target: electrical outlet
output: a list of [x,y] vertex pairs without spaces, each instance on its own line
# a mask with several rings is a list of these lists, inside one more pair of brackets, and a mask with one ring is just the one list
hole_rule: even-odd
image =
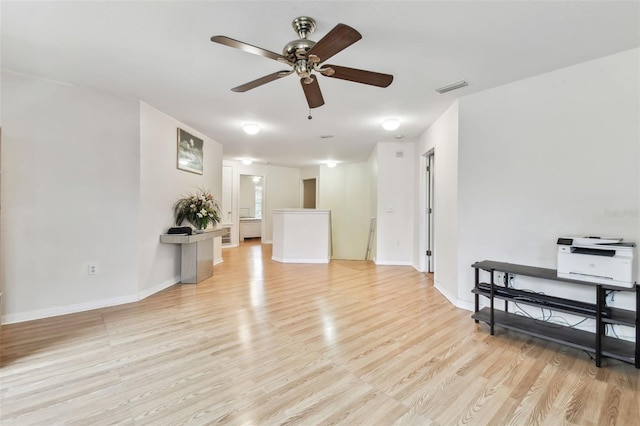
[[98,263],[96,262],[92,262],[88,264],[88,274],[91,275],[97,275],[98,273]]

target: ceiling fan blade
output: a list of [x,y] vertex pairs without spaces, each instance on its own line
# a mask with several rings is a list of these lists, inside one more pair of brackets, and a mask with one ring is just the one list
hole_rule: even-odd
[[306,84],[303,77],[300,81],[308,103],[309,108],[315,108],[324,105],[324,100],[318,83],[316,78],[312,78],[312,81],[310,83]]
[[314,55],[319,58],[319,62],[325,61],[362,38],[361,34],[356,30],[344,24],[339,24],[337,25],[311,48],[307,53],[307,57]]
[[267,83],[278,79],[285,76],[289,75],[294,71],[290,70],[280,71],[262,77],[231,89],[234,92],[245,92],[252,89]]
[[381,87],[387,87],[393,82],[393,75],[385,74],[369,71],[333,65],[323,65],[324,70],[329,68],[334,70],[333,74],[325,73],[324,76],[341,79],[359,83]]
[[261,56],[281,62],[289,63],[286,57],[276,53],[233,39],[225,36],[213,36],[210,41],[214,42],[242,50],[246,52]]

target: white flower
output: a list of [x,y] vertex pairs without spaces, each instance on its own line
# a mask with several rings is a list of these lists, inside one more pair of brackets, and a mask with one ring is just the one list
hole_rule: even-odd
[[204,216],[199,212],[198,211],[197,216],[198,218],[202,218]]
[[211,213],[207,214],[210,216],[208,217],[213,217],[213,214]]

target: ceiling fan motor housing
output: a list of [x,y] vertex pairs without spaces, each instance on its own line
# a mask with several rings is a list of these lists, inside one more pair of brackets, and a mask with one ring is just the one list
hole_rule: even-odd
[[293,20],[292,26],[300,38],[290,42],[283,48],[283,56],[287,57],[291,62],[295,62],[300,59],[306,58],[306,54],[316,43],[313,41],[307,39],[307,36],[313,33],[316,28],[316,23],[314,19],[306,16],[301,16]]
[[298,54],[304,54],[316,44],[315,42],[307,39],[298,39],[290,42],[284,47],[283,51],[283,55],[293,62],[301,57]]

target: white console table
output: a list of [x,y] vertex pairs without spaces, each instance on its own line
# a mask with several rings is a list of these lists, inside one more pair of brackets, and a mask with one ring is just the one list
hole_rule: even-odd
[[287,263],[329,263],[331,254],[331,245],[330,210],[310,209],[278,209],[273,211],[273,237],[272,260]]
[[186,284],[194,284],[213,276],[214,252],[214,247],[213,238],[223,236],[224,229],[217,229],[199,234],[187,235],[161,234],[160,238],[160,243],[181,244],[181,283]]

